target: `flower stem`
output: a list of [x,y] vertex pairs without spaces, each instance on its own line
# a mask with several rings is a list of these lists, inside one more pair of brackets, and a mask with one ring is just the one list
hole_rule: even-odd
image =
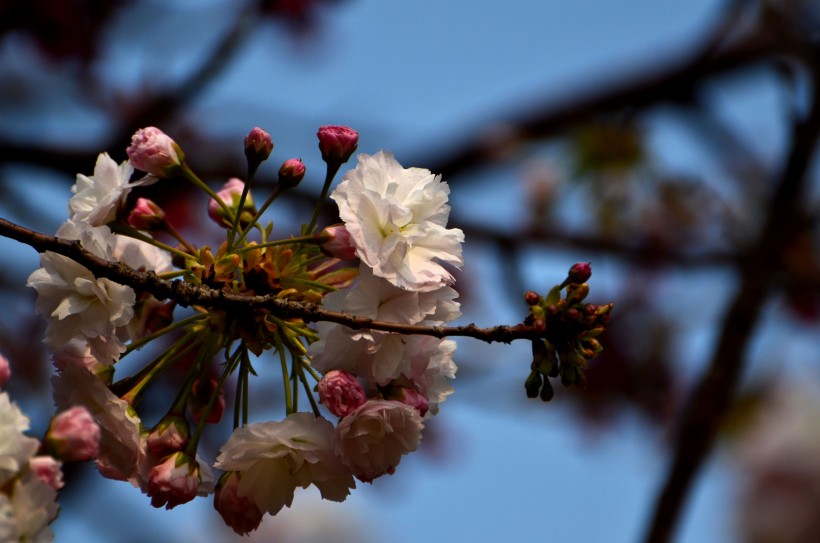
[[325,181],[318,201],[315,207],[309,224],[303,232],[303,234],[309,234],[313,232],[323,205],[329,191],[330,185],[333,179],[340,168],[342,164],[332,163],[328,163],[327,166]]
[[[256,170],[256,168],[251,168],[249,164],[248,176],[242,191],[237,209],[238,211],[233,218],[232,224],[228,232],[228,242],[227,246],[229,251],[233,246],[236,235],[239,230],[239,221],[248,195],[250,191],[250,187],[252,183]],[[252,225],[256,220],[251,220]]]
[[233,220],[234,216],[233,212],[221,198],[196,175],[190,168],[187,163],[183,163],[182,168],[182,172],[183,176],[199,188],[208,194],[212,199],[216,201],[225,214],[225,216]]
[[261,216],[278,196],[281,192],[282,188],[278,183],[273,189],[271,194],[251,219],[246,227],[241,231],[239,238],[234,245],[239,245],[245,239],[247,235],[257,222]]
[[140,348],[147,343],[179,328],[207,317],[207,314],[197,314],[178,321],[158,331],[128,345],[125,351],[121,357],[121,359],[131,352]]
[[282,372],[283,376],[286,410],[286,416],[296,412],[296,406],[294,405],[290,385],[290,380],[284,346],[281,341],[277,337],[277,351],[279,352]]
[[243,254],[257,249],[292,244],[301,244],[308,243],[319,244],[323,241],[318,237],[314,235],[307,236],[297,237],[279,240],[257,244],[244,247],[235,251],[235,254]]
[[109,226],[113,232],[142,241],[150,244],[161,249],[177,255],[185,259],[189,259],[192,255],[165,244],[129,226],[118,223],[111,223]]

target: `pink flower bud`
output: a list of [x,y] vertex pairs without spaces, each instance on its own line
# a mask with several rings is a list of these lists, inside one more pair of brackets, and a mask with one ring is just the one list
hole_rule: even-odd
[[364,389],[355,376],[343,371],[333,370],[326,373],[318,383],[318,390],[321,402],[336,416],[344,417],[366,402],[366,397]]
[[39,480],[50,486],[55,490],[60,490],[64,485],[60,462],[51,456],[35,456],[29,459],[29,467]]
[[323,126],[318,129],[317,135],[323,160],[330,164],[342,164],[348,161],[351,156],[356,150],[358,142],[358,133],[354,130],[345,126]]
[[274,147],[269,133],[258,127],[254,127],[244,139],[245,153],[247,159],[249,163],[258,165],[269,157]]
[[241,477],[239,473],[234,471],[230,471],[223,474],[217,486],[214,497],[214,507],[227,525],[240,535],[244,535],[258,528],[264,514],[250,497],[238,496],[238,487]]
[[288,189],[296,187],[304,177],[306,169],[301,160],[297,158],[293,158],[284,162],[280,168],[279,173],[279,183],[284,189]]
[[[195,380],[192,386],[192,393],[188,401],[188,413],[194,421],[198,423],[201,419],[209,402],[214,390],[218,384],[217,380],[213,378]],[[225,409],[225,403],[224,390],[220,389],[218,393],[217,399],[205,422],[214,424],[220,421]]]
[[131,144],[126,151],[131,163],[135,168],[162,178],[171,177],[183,165],[185,158],[184,153],[176,142],[159,129],[155,127],[146,127],[138,130],[132,137]]
[[576,263],[569,270],[567,279],[565,280],[565,284],[581,284],[587,281],[591,276],[592,272],[590,262],[584,263]]
[[81,406],[74,406],[56,415],[52,420],[44,441],[47,450],[56,457],[66,461],[86,461],[97,457],[99,453],[99,447],[101,436],[100,428],[86,408]]
[[4,356],[0,355],[0,386],[4,386],[11,376],[11,370],[10,365],[8,359]]
[[143,198],[138,198],[134,207],[128,216],[127,221],[130,226],[139,230],[155,231],[161,229],[165,222],[165,213],[159,206],[149,199]]
[[148,476],[147,495],[151,497],[151,506],[158,508],[164,505],[166,509],[170,509],[178,505],[189,502],[195,498],[201,482],[200,469],[197,463],[184,453],[177,452],[168,456],[152,468]]
[[162,419],[152,431],[148,435],[146,442],[148,451],[152,454],[158,457],[163,457],[184,449],[188,442],[189,436],[189,430],[187,422],[182,417],[177,417],[169,416]]
[[[245,184],[239,178],[231,178],[217,194],[219,197],[233,213],[237,213],[240,200]],[[208,204],[208,215],[217,224],[224,227],[231,227],[231,218],[226,216],[225,212],[222,208],[215,200],[211,199]],[[256,211],[252,196],[248,192],[240,217],[240,222],[246,224],[251,220]]]
[[400,402],[413,408],[423,417],[427,412],[429,408],[429,403],[426,397],[419,392],[415,388],[405,387],[395,387],[387,397],[387,399],[400,401]]
[[320,246],[321,250],[329,256],[337,258],[341,260],[350,261],[357,259],[356,248],[352,241],[349,231],[344,225],[339,224],[327,227],[321,232],[320,237],[324,240]]

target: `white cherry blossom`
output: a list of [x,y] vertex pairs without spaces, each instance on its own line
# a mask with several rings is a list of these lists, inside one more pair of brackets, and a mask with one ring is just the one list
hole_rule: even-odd
[[453,281],[452,275],[442,266],[442,262],[458,266],[463,265],[461,243],[465,240],[462,230],[445,228],[451,208],[447,204],[449,188],[438,176],[423,168],[403,168],[389,152],[381,151],[372,156],[360,154],[355,168],[345,174],[342,181],[331,196],[339,206],[340,214],[354,242],[359,258],[379,276],[404,289],[416,291],[434,290]]

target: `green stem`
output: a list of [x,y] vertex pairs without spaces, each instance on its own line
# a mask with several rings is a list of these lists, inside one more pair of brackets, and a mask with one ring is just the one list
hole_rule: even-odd
[[226,363],[225,368],[202,414],[195,430],[184,452],[193,458],[195,456],[199,440],[201,436],[208,417],[219,396],[219,392],[221,391],[225,381],[234,368],[234,363]]
[[228,241],[227,248],[229,252],[234,244],[234,240],[239,227],[239,222],[250,188],[256,169],[249,166],[248,176],[239,200],[238,211],[234,216],[231,226],[228,233]]
[[165,232],[173,237],[190,253],[194,255],[197,254],[197,249],[188,243],[187,241],[166,219],[163,224],[163,228]]
[[[193,348],[199,342],[195,341],[189,341],[193,334],[189,332],[173,345],[169,350],[162,354],[131,378],[126,378],[130,382],[137,382],[120,398],[128,402],[132,407],[136,407],[143,390],[151,383],[171,364],[175,362],[183,355]],[[122,382],[112,385],[112,389]]]
[[333,179],[340,168],[342,164],[328,163],[327,168],[326,175],[322,191],[315,207],[309,224],[302,234],[309,234],[313,232],[323,205],[329,191],[330,185]]
[[319,374],[305,358],[300,359],[300,363],[311,375],[317,382],[321,380],[321,376]]
[[234,217],[234,213],[220,197],[197,176],[190,168],[187,163],[183,163],[182,168],[182,172],[183,176],[199,188],[208,194],[212,199],[216,201],[227,217],[232,221]]
[[286,415],[289,415],[295,412],[295,407],[293,403],[293,398],[290,386],[290,380],[284,346],[281,341],[277,339],[277,351],[279,352],[284,386],[286,410]]
[[189,259],[192,255],[165,244],[129,226],[118,223],[111,223],[109,226],[113,232],[133,238],[150,244],[154,246],[179,256],[185,259]]
[[238,240],[236,241],[235,245],[239,245],[246,237],[250,230],[254,227],[261,216],[278,196],[282,190],[281,186],[278,183],[273,189],[271,194],[268,198],[250,220],[248,225],[243,229]]
[[287,286],[288,283],[292,284],[308,286],[331,292],[338,290],[337,288],[318,282],[297,277],[281,277],[280,281],[283,286]]
[[235,254],[243,254],[258,249],[277,246],[293,244],[302,244],[306,243],[321,244],[323,241],[318,237],[314,235],[297,237],[279,240],[257,244],[244,247],[235,251]]
[[121,359],[131,352],[140,348],[147,343],[179,328],[207,317],[207,314],[198,314],[186,318],[172,324],[137,341],[133,342],[127,346],[125,351],[121,357]]
[[175,270],[158,274],[156,275],[161,279],[168,280],[187,275],[192,275],[190,270]]
[[321,413],[314,397],[313,392],[310,386],[304,373],[302,364],[294,364],[299,380],[301,381],[307,395],[313,411],[316,417],[321,416]]

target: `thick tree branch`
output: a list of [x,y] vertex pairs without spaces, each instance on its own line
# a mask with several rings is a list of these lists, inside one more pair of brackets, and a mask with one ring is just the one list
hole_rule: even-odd
[[274,295],[250,296],[215,289],[178,280],[170,281],[161,279],[153,272],[140,272],[118,262],[107,261],[85,250],[79,241],[62,239],[37,232],[0,218],[0,235],[27,244],[39,252],[51,251],[70,258],[87,268],[97,277],[106,278],[118,283],[149,293],[159,300],[171,299],[184,307],[195,305],[227,311],[244,311],[264,308],[283,318],[300,318],[307,322],[329,321],[340,324],[352,329],[367,329],[405,334],[427,335],[440,338],[453,336],[470,337],[487,342],[510,342],[517,339],[531,339],[543,337],[544,333],[526,325],[500,326],[481,328],[473,324],[462,326],[435,326],[413,325],[380,321],[371,318],[351,315],[342,312],[330,311],[314,304],[277,299]]
[[817,95],[820,84],[820,73],[815,73],[812,108],[804,121],[795,121],[790,151],[777,188],[770,201],[765,224],[755,248],[744,261],[741,270],[741,286],[725,317],[719,340],[709,367],[694,390],[683,413],[674,449],[674,458],[659,496],[645,540],[649,543],[667,542],[674,530],[689,491],[700,468],[710,452],[721,424],[732,402],[744,365],[748,343],[761,311],[776,283],[776,274],[781,258],[780,250],[802,229],[805,210],[801,208],[801,196],[805,190],[807,173],[820,135],[820,102]]

